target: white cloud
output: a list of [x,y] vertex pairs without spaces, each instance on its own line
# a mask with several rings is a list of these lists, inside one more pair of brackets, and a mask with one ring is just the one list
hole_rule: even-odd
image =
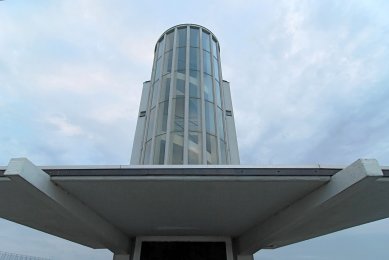
[[84,133],[82,129],[78,126],[69,122],[67,118],[63,115],[53,115],[46,119],[47,122],[55,127],[56,131],[59,131],[61,135],[68,136],[72,136],[83,135]]

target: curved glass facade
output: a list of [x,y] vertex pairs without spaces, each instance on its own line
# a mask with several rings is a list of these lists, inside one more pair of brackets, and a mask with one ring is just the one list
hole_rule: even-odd
[[208,30],[202,26],[188,24],[175,26],[164,33],[157,42],[155,49],[154,61],[151,80],[149,86],[146,109],[145,127],[140,159],[140,164],[228,164],[228,142],[226,137],[225,114],[223,95],[219,44],[215,36]]

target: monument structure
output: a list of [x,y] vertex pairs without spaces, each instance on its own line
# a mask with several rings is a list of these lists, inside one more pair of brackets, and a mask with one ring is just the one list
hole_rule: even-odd
[[389,167],[380,166],[375,159],[359,159],[347,167],[318,165],[300,166],[239,166],[239,160],[229,83],[222,79],[220,49],[217,38],[206,28],[192,24],[183,24],[169,29],[160,37],[156,45],[151,80],[144,83],[131,161],[131,165],[85,166],[36,166],[26,158],[13,158],[6,167],[0,167],[0,217],[93,248],[106,248],[113,252],[115,260],[183,259],[214,260],[241,260],[252,259],[255,252],[265,248],[276,248],[384,218],[389,217]]

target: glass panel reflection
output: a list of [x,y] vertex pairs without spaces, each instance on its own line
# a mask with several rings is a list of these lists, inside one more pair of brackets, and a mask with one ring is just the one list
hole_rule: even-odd
[[174,103],[174,122],[173,131],[184,131],[184,113],[185,105],[184,107],[185,101],[185,99],[183,98],[175,98],[177,99],[173,99]]
[[189,132],[188,139],[189,139],[188,146],[188,164],[200,164],[201,162],[202,155],[201,146],[201,133],[195,132]]
[[161,134],[166,133],[167,129],[168,109],[169,107],[169,100],[166,101],[161,103],[160,103],[158,111],[157,124],[157,130],[156,135],[160,135]]
[[158,80],[160,76],[160,72],[162,59],[160,57],[156,63],[156,67],[155,71],[154,80]]
[[180,30],[179,28],[177,32],[178,34],[178,38],[177,47],[187,46],[186,45],[186,30],[187,32],[186,28],[180,28]]
[[172,68],[172,57],[173,53],[174,52],[170,51],[166,53],[165,56],[164,64],[163,69],[163,75],[164,75],[171,72]]
[[166,35],[166,45],[165,52],[169,51],[173,49],[174,37],[174,31],[171,32]]
[[218,56],[217,45],[216,41],[213,39],[212,40],[212,46],[213,52],[213,56],[217,59]]
[[178,78],[178,74],[177,76],[175,90],[175,95],[172,97],[183,97],[185,94],[185,80],[183,79]]
[[164,48],[164,39],[163,39],[159,42],[158,47],[158,49],[157,54],[158,52],[157,57],[160,58],[162,56]]
[[214,76],[217,81],[221,81],[219,79],[219,68],[218,63],[216,59],[217,58],[213,58],[213,64],[214,72]]
[[209,102],[205,102],[205,120],[206,132],[215,135],[215,128],[214,111],[214,104]]
[[169,99],[170,91],[170,81],[171,81],[170,77],[166,76],[164,76],[162,82],[161,90],[160,93],[160,97],[159,101],[161,102],[165,101]]
[[154,159],[153,157],[154,164],[164,164],[165,149],[166,143],[166,134],[164,134],[156,137],[155,145],[154,150]]
[[170,149],[171,151],[170,156],[172,156],[170,159],[171,163],[174,164],[183,164],[183,149],[184,143],[183,132],[175,132],[171,133],[171,145]]
[[203,65],[204,73],[206,73],[210,75],[211,75],[212,71],[211,73],[211,60],[210,53],[206,51],[203,51]]
[[195,28],[190,28],[190,46],[193,47],[199,47],[199,29]]
[[216,98],[216,102],[217,106],[222,107],[221,102],[222,102],[221,99],[221,94],[220,83],[216,81],[215,82],[215,88]]
[[204,88],[205,100],[207,101],[214,102],[213,93],[212,77],[207,74],[204,74]]
[[200,98],[200,89],[201,91],[200,84],[200,80],[198,71],[191,71],[189,79],[189,97],[193,97]]
[[182,73],[185,73],[186,65],[186,48],[184,47],[179,47],[181,48],[177,48],[177,52],[176,57],[177,55],[177,67],[176,71],[178,71]]
[[189,127],[189,131],[201,131],[201,118],[200,99],[196,98],[190,98],[189,101],[189,116],[188,121]]
[[192,48],[191,46],[190,51],[190,64],[189,62],[190,68],[188,69],[196,71],[200,70],[199,66],[200,62],[199,49],[197,48]]
[[208,134],[206,134],[206,154],[207,164],[216,164],[218,163],[217,156],[217,148],[216,137],[212,135]]
[[202,36],[202,48],[207,51],[210,52],[210,35],[207,33],[203,31]]

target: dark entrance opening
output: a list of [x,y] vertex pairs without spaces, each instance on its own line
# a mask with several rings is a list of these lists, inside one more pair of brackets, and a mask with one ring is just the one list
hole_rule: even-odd
[[226,260],[226,247],[225,242],[142,242],[140,260]]

